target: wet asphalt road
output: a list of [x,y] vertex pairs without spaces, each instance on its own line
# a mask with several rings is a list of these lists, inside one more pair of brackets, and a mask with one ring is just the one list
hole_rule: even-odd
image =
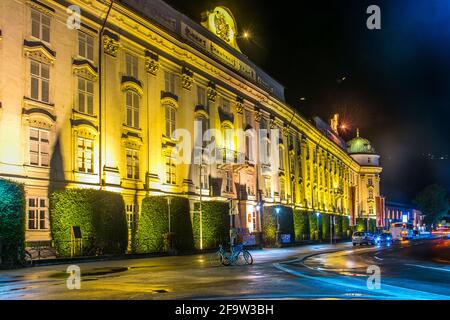
[[[256,250],[252,251],[255,262],[252,266],[242,266],[224,267],[210,262],[212,254],[105,261],[78,264],[81,269],[81,290],[69,290],[66,285],[67,274],[66,270],[68,265],[45,266],[6,271],[0,271],[0,299],[203,299],[271,299],[275,298],[288,299],[450,299],[450,265],[447,265],[450,254],[450,240],[437,239],[406,242],[390,246],[353,248],[349,242],[331,246],[327,244],[311,245],[293,248]],[[366,285],[367,275],[366,270],[369,265],[379,265],[381,272],[381,290],[369,290]]]

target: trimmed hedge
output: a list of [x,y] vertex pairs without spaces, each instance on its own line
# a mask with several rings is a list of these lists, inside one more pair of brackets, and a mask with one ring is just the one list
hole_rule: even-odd
[[[229,221],[229,202],[213,201],[207,201],[202,203],[202,229],[203,249],[212,248],[217,248],[219,244],[225,244],[229,242],[229,230],[230,226]],[[195,247],[200,249],[200,220],[198,207],[194,210],[193,223],[193,231]]]
[[[356,231],[367,231],[373,233],[377,232],[376,219],[358,218],[356,220]],[[367,224],[367,220],[369,220],[368,226]]]
[[296,241],[308,240],[310,238],[309,217],[307,212],[299,210],[294,210],[293,215],[294,224],[295,240]]
[[70,256],[71,226],[80,226],[83,239],[88,241],[87,245],[92,245],[91,241],[95,241],[94,246],[99,249],[101,254],[124,254],[127,248],[128,238],[128,233],[124,201],[120,194],[112,192],[88,189],[68,189],[66,190],[56,191],[51,195],[50,204],[50,216],[52,236],[60,256]]
[[284,206],[272,206],[270,207],[264,207],[263,216],[262,223],[263,221],[263,231],[264,243],[267,245],[274,245],[276,242],[277,220],[276,213],[276,208],[280,208],[279,215],[280,232],[283,234],[290,234],[291,242],[293,242],[295,238],[294,225],[293,212],[292,208]]
[[335,224],[334,237],[338,239],[342,239],[343,237],[343,231],[342,226],[343,228],[342,222],[343,224],[343,219],[345,219],[347,218],[342,216],[336,215],[335,218]]
[[4,264],[15,264],[21,262],[24,258],[25,226],[25,194],[23,185],[13,182],[1,179],[0,180],[0,243],[1,247],[0,250],[1,256],[0,262]]
[[[142,204],[140,217],[133,238],[132,251],[138,253],[164,252],[168,248],[166,238],[169,231],[169,210],[167,197],[163,196],[152,196],[143,199]],[[175,248],[182,251],[193,249],[193,239],[192,228],[189,211],[189,199],[181,197],[171,197],[170,213],[171,231],[175,236]]]
[[343,217],[342,220],[342,226],[343,238],[345,238],[346,239],[351,237],[352,235],[352,228],[350,225],[350,219],[347,217]]
[[328,214],[321,214],[321,220],[322,240],[325,240],[330,239],[330,215]]
[[167,198],[162,196],[145,197],[142,202],[141,211],[133,239],[132,247],[132,251],[138,253],[163,252],[165,247],[164,236],[168,231],[168,213]]
[[311,212],[307,215],[309,215],[309,219],[310,239],[313,240],[319,240],[320,238],[320,223],[321,219],[318,219],[316,214],[317,213]]

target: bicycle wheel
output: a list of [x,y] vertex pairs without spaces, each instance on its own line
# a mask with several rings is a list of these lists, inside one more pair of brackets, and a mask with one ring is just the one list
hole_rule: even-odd
[[247,264],[249,265],[253,264],[253,258],[251,254],[246,250],[243,251],[243,256]]
[[211,254],[208,259],[209,261],[210,266],[217,267],[222,265],[222,261],[221,254],[218,252],[214,252],[216,253]]
[[226,266],[230,266],[231,265],[231,261],[230,261],[229,257],[222,255],[221,256],[221,261],[222,265]]

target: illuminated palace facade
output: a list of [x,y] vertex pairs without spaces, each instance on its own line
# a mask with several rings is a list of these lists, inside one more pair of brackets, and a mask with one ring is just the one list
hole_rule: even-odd
[[[354,224],[356,217],[382,218],[383,210],[379,187],[381,168],[376,154],[368,141],[358,136],[346,145],[338,135],[336,121],[329,124],[308,121],[286,104],[283,87],[242,54],[236,41],[239,37],[233,16],[226,8],[218,7],[203,15],[201,24],[196,23],[159,0],[116,0],[110,8],[110,1],[74,0],[2,0],[0,6],[0,177],[25,184],[27,209],[26,236],[28,241],[51,240],[49,217],[49,193],[57,188],[94,188],[122,193],[130,223],[138,219],[140,201],[147,195],[185,196],[189,198],[193,211],[199,201],[221,200],[229,202],[235,217],[235,227],[242,232],[261,232],[261,206],[285,205],[306,211],[349,216]],[[173,156],[180,139],[171,133],[178,128],[192,133],[192,146],[196,121],[202,122],[202,128],[216,129],[219,133],[231,128],[244,134],[215,136],[214,157],[232,160],[221,163],[179,163]],[[71,4],[81,8],[81,20],[78,26],[75,11],[66,10]],[[279,135],[259,135],[260,129],[279,129]],[[194,155],[196,147],[182,151]],[[261,152],[262,145],[268,152]]]

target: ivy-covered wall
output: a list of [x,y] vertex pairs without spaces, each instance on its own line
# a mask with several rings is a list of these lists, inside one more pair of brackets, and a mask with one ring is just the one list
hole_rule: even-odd
[[23,185],[13,182],[1,179],[0,180],[0,240],[1,264],[15,264],[21,261],[24,257],[25,204],[24,191]]
[[[219,244],[225,245],[229,243],[229,230],[230,226],[229,221],[229,202],[213,201],[202,202],[202,231],[203,247],[204,249],[211,248],[217,248]],[[198,206],[194,209],[193,224],[193,232],[195,247],[200,249],[200,215],[199,215]]]
[[120,254],[125,253],[127,247],[128,235],[124,201],[121,195],[113,192],[87,189],[65,189],[67,190],[55,191],[50,198],[50,216],[52,236],[59,255],[64,256],[70,255],[71,242],[71,230],[72,226],[80,226],[84,243],[90,246],[93,242],[102,254]]
[[[132,251],[138,253],[164,252],[168,248],[167,237],[169,230],[169,209],[167,196],[151,196],[142,200],[141,212],[133,238]],[[170,204],[170,232],[173,233],[175,240],[174,244],[176,249],[183,251],[193,249],[193,239],[192,226],[190,216],[189,199],[181,197],[171,197]]]
[[295,241],[299,241],[308,240],[310,237],[309,216],[307,212],[300,210],[294,210],[293,215],[294,223]]
[[264,207],[262,223],[264,242],[267,245],[273,245],[276,243],[277,217],[276,208],[280,208],[279,209],[278,217],[280,226],[280,232],[283,234],[290,234],[291,242],[293,242],[295,238],[293,211],[291,207],[279,206]]

